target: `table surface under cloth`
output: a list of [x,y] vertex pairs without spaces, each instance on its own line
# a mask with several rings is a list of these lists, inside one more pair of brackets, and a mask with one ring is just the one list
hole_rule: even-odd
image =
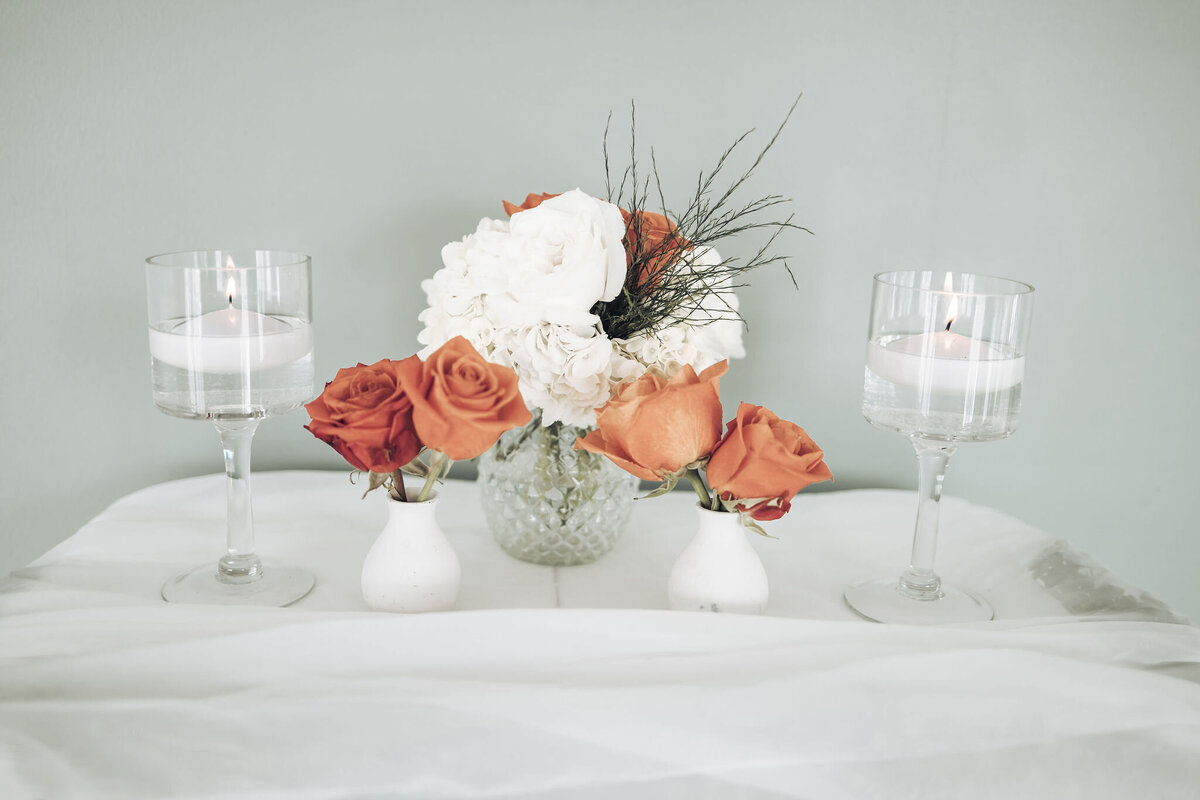
[[167,605],[158,595],[166,577],[221,555],[225,480],[215,475],[158,485],[124,497],[49,554],[0,583],[0,798],[444,798],[935,798],[1200,798],[1200,631],[1065,543],[999,512],[953,498],[944,499],[938,573],[989,598],[999,618],[989,623],[931,628],[879,625],[856,618],[840,598],[848,582],[899,572],[906,562],[915,507],[913,493],[869,490],[800,495],[790,515],[768,527],[775,539],[752,539],[770,578],[771,598],[766,617],[664,611],[666,574],[696,528],[694,500],[683,492],[639,503],[616,550],[595,564],[560,569],[526,564],[505,556],[486,529],[474,484],[452,480],[444,488],[437,515],[464,566],[458,612],[409,616],[369,612],[358,593],[360,563],[387,516],[382,496],[362,500],[343,472],[278,472],[253,478],[259,553],[306,566],[318,575],[315,591],[289,609]]

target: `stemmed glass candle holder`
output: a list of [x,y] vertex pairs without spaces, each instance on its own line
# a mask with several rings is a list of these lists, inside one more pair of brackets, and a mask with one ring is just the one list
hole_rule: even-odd
[[227,552],[221,559],[167,580],[161,593],[170,602],[285,606],[305,596],[314,586],[314,576],[306,570],[261,561],[255,552],[250,486],[250,450],[253,435],[261,418],[295,409],[313,397],[310,257],[279,251],[216,251],[177,252],[148,258],[146,270],[149,318],[149,337],[154,401],[160,410],[175,417],[213,421],[220,437],[227,477]]
[[990,620],[994,611],[986,601],[966,591],[943,584],[934,571],[940,496],[947,463],[959,443],[1004,439],[1014,432],[1018,418],[1033,297],[1033,287],[1015,281],[980,275],[931,271],[886,272],[875,276],[868,336],[863,404],[864,417],[875,426],[910,438],[919,459],[919,501],[910,566],[899,577],[870,581],[845,590],[847,604],[867,618],[883,622],[925,624]]

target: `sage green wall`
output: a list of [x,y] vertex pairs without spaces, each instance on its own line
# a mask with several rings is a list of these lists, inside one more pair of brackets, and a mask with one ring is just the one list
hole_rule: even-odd
[[[1195,529],[1197,385],[1200,212],[1200,4],[1159,2],[590,3],[14,2],[0,2],[0,365],[3,373],[0,570],[16,567],[48,549],[120,495],[153,483],[219,469],[215,436],[208,426],[166,418],[149,401],[142,257],[163,250],[255,246],[306,250],[314,256],[319,375],[329,377],[338,366],[413,352],[423,298],[417,282],[439,266],[439,247],[530,190],[603,189],[599,145],[607,112],[637,100],[642,140],[655,143],[670,201],[682,202],[697,171],[747,126],[772,127],[799,90],[805,99],[750,191],[792,194],[798,219],[817,234],[790,240],[800,291],[780,273],[761,273],[743,294],[750,355],[724,383],[727,400],[753,399],[803,423],[826,449],[840,488],[914,485],[914,463],[908,443],[870,428],[858,412],[870,275],[884,269],[931,266],[996,273],[1032,282],[1039,289],[1021,430],[1010,442],[963,448],[952,464],[946,491],[1010,511],[1074,542],[1192,616],[1200,617],[1200,541]],[[301,413],[265,422],[256,441],[256,469],[341,466],[335,455],[301,429]]]

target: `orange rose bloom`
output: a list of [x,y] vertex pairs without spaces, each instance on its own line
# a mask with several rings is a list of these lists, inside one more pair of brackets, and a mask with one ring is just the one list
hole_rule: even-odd
[[728,423],[727,432],[712,454],[706,472],[709,484],[725,500],[747,500],[751,503],[737,503],[737,509],[748,513],[757,520],[778,519],[790,509],[790,498],[810,484],[832,479],[832,473],[823,461],[823,453],[803,429],[791,422],[784,420],[765,408],[741,402],[735,420]]
[[559,194],[555,194],[545,193],[539,194],[529,193],[521,205],[516,205],[506,201],[502,201],[503,207],[505,211],[510,217],[521,211],[528,210],[535,208],[546,200],[559,196]]
[[519,393],[517,377],[513,369],[485,361],[465,338],[458,336],[443,344],[425,363],[404,361],[398,377],[413,406],[413,423],[423,444],[456,460],[466,460],[479,456],[494,444],[502,433],[514,427],[526,424],[532,419]]
[[355,367],[339,369],[333,381],[327,383],[321,396],[305,406],[312,421],[306,428],[318,438],[332,446],[355,468],[363,471],[390,473],[400,468],[417,456],[422,446],[413,427],[413,406],[398,381],[398,373],[406,362],[420,362],[415,355],[401,362],[384,359],[369,366],[360,364]]
[[576,441],[575,448],[605,455],[623,469],[644,480],[661,481],[663,477],[707,456],[719,440],[722,412],[719,397],[719,378],[728,370],[728,361],[723,361],[706,369],[698,377],[691,366],[684,365],[669,381],[650,371],[636,380],[622,384],[617,394],[597,412],[597,429]]
[[637,274],[634,279],[635,287],[649,284],[652,289],[661,279],[662,270],[678,259],[684,251],[691,249],[691,243],[676,234],[676,224],[662,214],[644,211],[633,214],[622,209],[622,214],[626,224],[626,235],[623,241],[627,254],[627,265],[631,267],[635,260],[639,261]]

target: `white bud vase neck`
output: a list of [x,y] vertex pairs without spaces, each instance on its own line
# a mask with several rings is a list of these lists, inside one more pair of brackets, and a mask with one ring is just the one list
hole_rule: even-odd
[[767,606],[769,588],[765,571],[760,558],[748,540],[749,531],[741,523],[740,514],[713,511],[697,506],[699,521],[697,533],[675,562],[668,580],[668,599],[670,608],[677,610],[705,611],[750,614],[762,614]]
[[362,573],[362,590],[365,603],[374,610],[410,613],[451,610],[456,606],[462,569],[455,552],[436,521],[437,496],[423,502],[401,502],[388,497],[389,520],[365,557]]

